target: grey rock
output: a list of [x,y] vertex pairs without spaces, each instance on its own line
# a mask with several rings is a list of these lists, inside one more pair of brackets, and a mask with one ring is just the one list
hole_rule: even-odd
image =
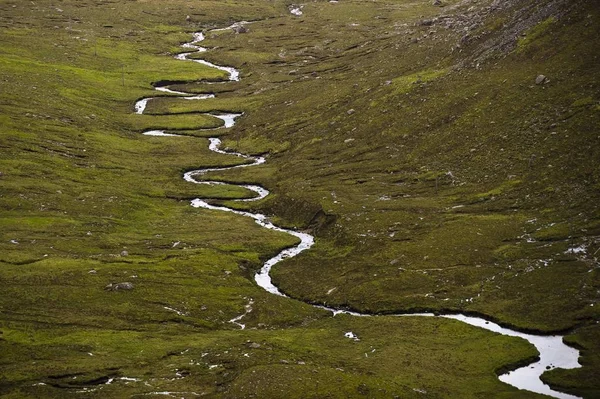
[[546,83],[547,79],[546,76],[540,74],[540,75],[537,76],[535,81],[536,85],[540,85]]
[[243,25],[236,25],[232,27],[233,32],[237,34],[241,34],[246,33],[248,32],[248,28]]
[[442,6],[443,4],[441,0],[433,0],[432,5],[435,6]]
[[355,110],[353,109],[349,109],[347,112],[348,115],[351,115],[355,113]]
[[262,346],[259,344],[254,342],[250,342],[248,346],[251,348],[256,349],[260,348]]
[[112,283],[108,284],[105,288],[105,290],[110,291],[128,290],[132,290],[135,286],[130,282],[123,282],[119,283]]
[[125,257],[129,255],[128,252],[129,251],[124,250],[119,254],[123,257]]

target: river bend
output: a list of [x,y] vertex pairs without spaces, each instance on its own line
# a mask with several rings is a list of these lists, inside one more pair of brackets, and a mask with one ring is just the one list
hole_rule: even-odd
[[[522,338],[534,345],[540,354],[539,361],[499,376],[500,380],[518,388],[562,399],[578,399],[578,397],[553,390],[540,380],[541,373],[553,368],[571,369],[581,367],[578,361],[579,351],[564,344],[562,335],[542,335],[528,334],[510,329],[479,317],[468,316],[463,314],[447,314],[438,316],[456,320],[504,335]],[[293,257],[314,246],[314,237],[309,234],[279,227],[270,222],[266,215],[233,209],[225,206],[213,205],[198,197],[191,202],[192,207],[232,213],[254,219],[256,223],[265,228],[296,236],[300,241],[298,245],[283,250],[278,254],[265,262],[260,270],[254,277],[258,286],[275,295],[286,297],[273,283],[270,276],[270,271],[273,266],[286,259]],[[200,176],[204,177],[209,172],[256,166],[266,162],[265,158],[220,149],[221,142],[219,138],[209,138],[209,149],[215,152],[244,158],[247,162],[236,166],[198,169],[185,173],[183,177],[189,183],[215,185],[232,184],[214,180],[196,179]],[[199,63],[225,72],[229,75],[227,81],[240,81],[240,72],[233,67],[221,66],[200,59],[189,59],[191,53],[205,52],[209,50],[197,44],[206,39],[202,32],[193,34],[193,40],[181,46],[189,51],[175,55],[177,60]],[[172,90],[165,86],[154,87],[157,91],[188,100],[205,100],[216,97],[212,94],[195,94]],[[260,200],[269,195],[269,191],[260,185],[236,185],[245,188],[255,193],[253,198],[234,200],[247,202]],[[219,130],[234,127],[236,118],[243,114],[237,113],[222,114],[206,113],[223,121],[223,125]],[[317,305],[312,306],[332,312],[334,316],[342,313],[354,316],[367,317],[390,317],[395,315],[377,316]],[[147,105],[154,97],[138,100],[134,106],[136,114],[143,114]],[[151,136],[176,137],[181,136],[161,130],[151,130],[142,133]],[[418,314],[397,314],[403,317],[435,317],[434,313],[420,313]],[[231,320],[243,328],[243,324],[238,323],[243,315]],[[357,339],[350,331],[346,337]],[[214,29],[214,31],[222,31],[228,28]]]

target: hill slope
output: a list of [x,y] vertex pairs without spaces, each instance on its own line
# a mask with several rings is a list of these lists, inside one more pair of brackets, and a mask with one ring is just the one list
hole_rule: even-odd
[[[600,97],[598,86],[600,15],[595,1],[445,1],[440,8],[427,1],[320,1],[303,4],[301,17],[290,14],[288,2],[136,1],[40,1],[29,3],[5,1],[1,5],[0,75],[2,124],[0,281],[4,294],[0,299],[1,394],[11,397],[62,397],[87,391],[86,396],[119,397],[165,391],[205,393],[217,397],[291,397],[419,396],[423,390],[438,397],[514,396],[518,391],[498,381],[494,373],[536,355],[530,345],[446,320],[401,318],[366,320],[331,316],[302,303],[263,293],[250,279],[263,260],[294,242],[289,236],[262,230],[249,220],[190,208],[188,199],[200,196],[222,201],[250,194],[234,187],[190,186],[181,179],[182,172],[196,167],[234,164],[240,161],[208,151],[204,128],[218,127],[220,122],[198,111],[244,111],[235,129],[221,132],[227,145],[245,153],[268,153],[265,166],[212,176],[232,181],[261,183],[275,195],[254,205],[282,224],[310,230],[318,237],[315,248],[275,268],[273,277],[282,290],[299,299],[376,313],[405,312],[424,310],[477,313],[524,330],[573,332],[567,339],[583,349],[582,370],[552,370],[543,377],[558,388],[593,398],[599,394],[598,301]],[[225,86],[205,84],[225,77],[220,71],[172,59],[194,31],[226,26],[238,20],[254,20],[244,35],[225,30],[208,36],[206,59],[242,70],[242,82]],[[172,81],[172,89],[219,94],[215,100],[194,102],[163,98],[149,102],[147,115],[133,115],[133,103],[139,98],[156,95],[150,83]],[[196,136],[175,141],[141,136],[140,131],[155,128],[179,129]],[[104,291],[106,284],[131,280],[136,287],[130,292]],[[229,321],[251,305],[243,330]],[[362,339],[354,343],[343,335],[354,330]]]

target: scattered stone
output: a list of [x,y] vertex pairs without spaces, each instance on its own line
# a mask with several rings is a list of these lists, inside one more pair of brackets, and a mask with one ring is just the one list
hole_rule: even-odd
[[441,0],[433,0],[432,4],[433,6],[437,6],[439,7],[443,6],[443,4]]
[[119,254],[123,257],[125,257],[129,255],[128,252],[129,251],[124,250]]
[[252,342],[248,344],[248,348],[249,347],[253,349],[257,349],[261,347],[262,346],[258,343]]
[[348,115],[351,115],[355,113],[355,110],[353,109],[349,109],[347,112]]
[[541,74],[537,76],[535,80],[536,85],[538,85],[545,84],[547,81],[547,79],[545,75],[541,75]]
[[119,283],[112,283],[108,284],[105,288],[105,290],[110,291],[128,290],[132,290],[135,286],[130,282],[123,282]]
[[351,339],[355,341],[359,341],[359,338],[352,332],[346,332],[344,335],[346,338]]
[[189,15],[186,16],[186,21],[189,22],[191,21],[191,16]]
[[291,14],[297,16],[302,16],[303,14],[302,10],[303,6],[295,6],[293,5],[289,7],[289,9]]
[[94,269],[93,269],[89,271],[88,274],[97,274],[97,271]]

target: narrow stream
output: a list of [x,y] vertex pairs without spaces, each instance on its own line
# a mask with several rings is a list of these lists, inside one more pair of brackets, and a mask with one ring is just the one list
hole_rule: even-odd
[[[562,336],[556,335],[551,336],[528,334],[506,328],[482,318],[456,314],[448,314],[437,316],[459,321],[504,335],[523,338],[535,346],[540,354],[540,359],[536,362],[499,376],[500,380],[517,388],[535,392],[557,398],[574,399],[578,397],[553,390],[540,380],[541,373],[553,368],[571,369],[581,367],[578,361],[579,351],[564,344]],[[264,263],[261,269],[254,277],[258,286],[275,295],[286,297],[272,282],[270,275],[271,267],[287,258],[293,257],[314,246],[314,237],[308,234],[279,227],[270,222],[266,215],[237,210],[223,206],[212,205],[197,197],[190,203],[193,207],[233,213],[254,219],[260,226],[272,230],[286,233],[297,237],[300,241],[298,245],[285,249]],[[209,138],[209,149],[218,153],[236,156],[245,159],[246,163],[236,166],[199,169],[185,173],[183,177],[186,181],[197,184],[218,185],[231,184],[219,181],[195,179],[209,172],[256,166],[266,162],[265,158],[252,156],[220,149],[221,141],[217,138]],[[178,60],[195,62],[227,72],[229,76],[228,81],[239,81],[239,72],[235,68],[216,65],[204,60],[191,59],[187,57],[193,53],[209,51],[198,45],[205,37],[203,33],[194,33],[194,38],[191,42],[183,44],[181,47],[192,50],[174,56]],[[213,94],[195,94],[171,90],[164,86],[154,88],[158,91],[189,100],[200,100],[215,98]],[[269,195],[269,191],[260,185],[236,185],[256,193],[254,198],[234,200],[247,202],[260,200]],[[233,127],[237,118],[243,114],[220,114],[206,113],[223,121],[222,129]],[[392,317],[393,315],[379,316],[354,312],[316,305],[315,307],[332,312],[334,316],[342,313],[354,316],[367,317]],[[138,100],[135,104],[135,113],[143,114],[148,103],[153,97]],[[163,130],[144,131],[145,135],[178,137],[182,135],[168,133]],[[420,313],[418,314],[397,314],[403,317],[437,317],[432,313]],[[240,321],[246,313],[231,320],[239,326],[245,326]],[[345,335],[353,340],[358,338],[350,332]],[[219,32],[225,29],[214,29]]]

